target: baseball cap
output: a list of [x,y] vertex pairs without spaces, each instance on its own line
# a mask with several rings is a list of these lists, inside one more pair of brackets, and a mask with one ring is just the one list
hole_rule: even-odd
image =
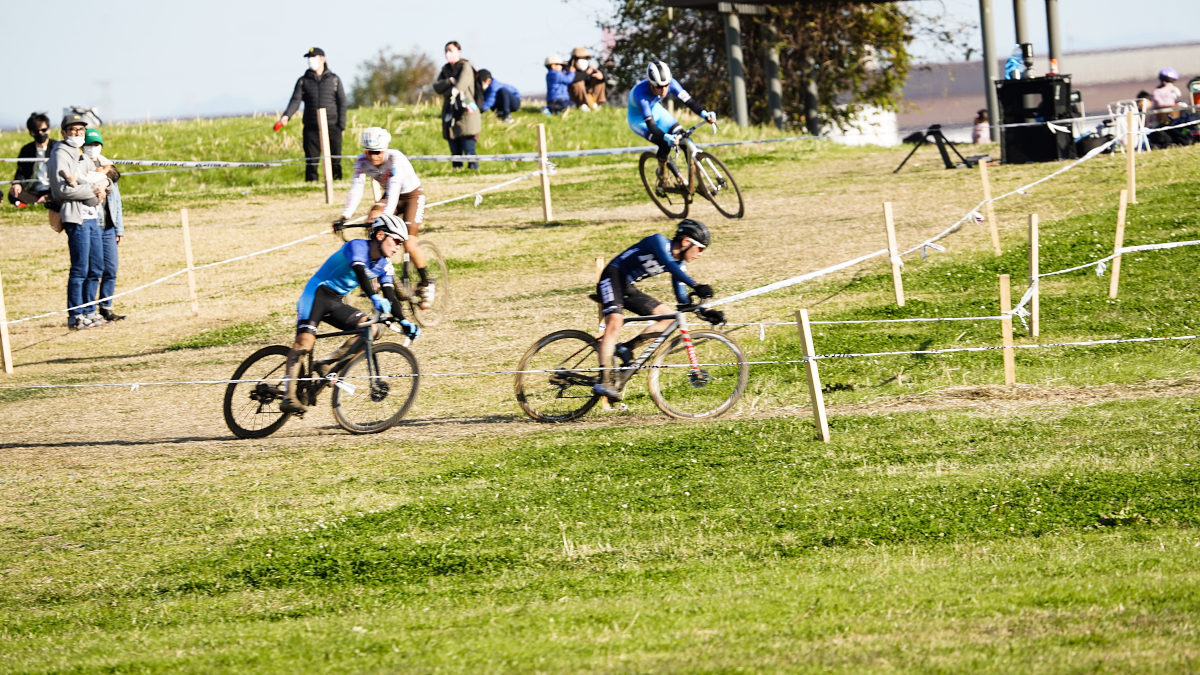
[[85,130],[84,142],[85,144],[96,143],[103,145],[103,142],[101,134],[96,128],[89,128]]
[[65,129],[70,126],[77,124],[81,124],[87,126],[88,122],[85,117],[77,113],[69,113],[64,116],[60,125],[60,129]]
[[303,54],[304,57],[325,56],[325,52],[321,48],[317,47],[311,47],[308,51]]

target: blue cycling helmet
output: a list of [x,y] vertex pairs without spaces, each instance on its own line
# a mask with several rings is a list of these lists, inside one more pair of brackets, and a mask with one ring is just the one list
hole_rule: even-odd
[[1157,77],[1161,80],[1175,81],[1179,79],[1179,73],[1173,68],[1168,67],[1161,69]]

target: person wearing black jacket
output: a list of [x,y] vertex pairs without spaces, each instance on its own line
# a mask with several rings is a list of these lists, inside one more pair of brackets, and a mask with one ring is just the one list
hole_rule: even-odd
[[[339,77],[327,68],[325,53],[321,48],[312,47],[304,55],[308,60],[309,69],[297,81],[290,102],[274,128],[278,131],[295,114],[302,101],[304,105],[303,122],[303,147],[306,158],[305,181],[317,181],[321,151],[318,117],[318,109],[325,108],[329,130],[330,152],[334,158],[342,154],[342,134],[346,126],[346,98],[343,85]],[[332,164],[332,179],[339,180],[343,177],[340,159],[333,159]]]
[[[50,191],[46,161],[27,161],[18,163],[8,195],[9,203],[20,206],[45,203]],[[48,159],[51,143],[49,137],[49,117],[44,113],[35,112],[27,119],[27,128],[30,135],[34,140],[20,148],[18,158],[28,160],[39,159],[43,160]]]

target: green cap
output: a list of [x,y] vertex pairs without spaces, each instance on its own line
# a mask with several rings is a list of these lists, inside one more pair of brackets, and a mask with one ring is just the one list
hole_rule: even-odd
[[85,144],[97,143],[103,145],[102,137],[98,129],[93,128],[89,128],[85,130],[84,143]]

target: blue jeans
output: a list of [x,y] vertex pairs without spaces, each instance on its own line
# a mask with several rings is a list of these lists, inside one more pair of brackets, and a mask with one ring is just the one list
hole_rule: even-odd
[[[471,136],[454,139],[449,139],[449,146],[452,155],[472,155],[476,154],[476,137]],[[478,170],[478,162],[473,161],[468,165],[471,170]],[[452,168],[462,168],[462,162],[452,162]]]
[[[115,286],[118,270],[118,245],[116,239],[116,227],[107,227],[102,230],[103,263],[99,289],[99,299],[110,298],[115,292]],[[111,309],[113,300],[99,300],[99,304],[103,307]]]
[[[67,290],[67,299],[69,310],[69,323],[75,323],[79,316],[96,312],[94,301],[100,283],[101,271],[104,264],[103,235],[97,220],[93,219],[79,224],[65,223],[64,228],[68,236],[68,245],[70,257],[70,266]],[[79,307],[90,300],[91,305],[87,307]]]

